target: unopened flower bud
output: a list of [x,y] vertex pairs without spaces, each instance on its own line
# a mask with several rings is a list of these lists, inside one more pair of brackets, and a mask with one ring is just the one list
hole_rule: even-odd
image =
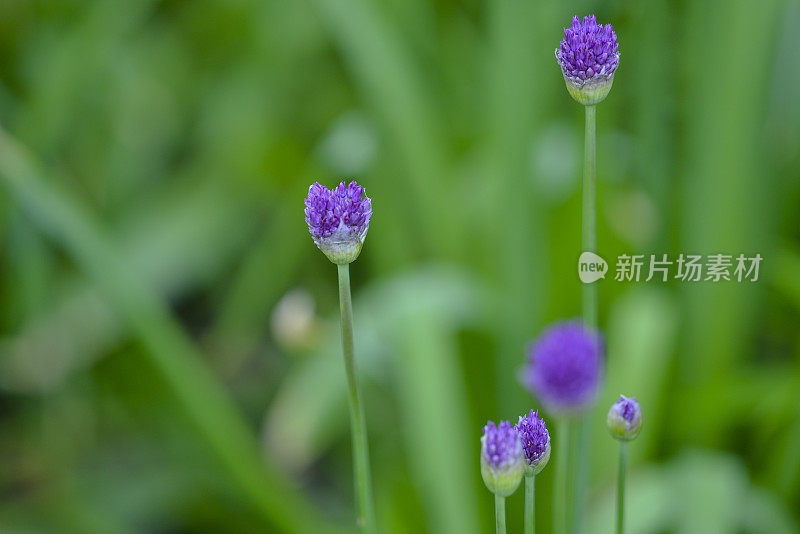
[[334,263],[342,265],[351,263],[358,257],[367,234],[372,211],[370,198],[365,195],[363,188],[353,181],[348,185],[343,180],[333,191],[329,190],[318,182],[310,186],[308,196],[305,201],[305,219],[313,239],[318,248]]
[[486,486],[492,493],[504,497],[511,495],[517,488],[521,481],[523,473],[523,455],[522,444],[518,433],[508,421],[501,421],[497,427],[490,420],[483,430],[483,435],[481,439],[481,473]]
[[607,426],[612,436],[617,440],[628,441],[635,439],[638,435],[641,429],[642,423],[642,411],[639,404],[633,396],[629,398],[622,395],[611,407],[607,416]]
[[611,89],[615,73],[619,65],[620,55],[618,49],[617,37],[611,25],[598,25],[594,14],[581,19],[577,15],[573,17],[571,26],[564,29],[564,37],[555,53],[569,93],[575,100],[584,105],[594,105],[603,101]]
[[517,424],[515,428],[519,434],[523,446],[524,475],[529,476],[538,474],[547,464],[549,460],[551,452],[551,447],[550,436],[543,419],[539,417],[538,411],[531,410],[527,416],[520,416]]

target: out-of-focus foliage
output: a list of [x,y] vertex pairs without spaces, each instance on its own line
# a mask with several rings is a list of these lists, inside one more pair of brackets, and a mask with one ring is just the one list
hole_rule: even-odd
[[[19,533],[350,531],[352,510],[349,432],[339,345],[335,269],[314,246],[303,223],[302,200],[309,184],[356,177],[373,199],[374,213],[365,249],[352,268],[357,358],[363,376],[379,524],[386,533],[491,531],[492,502],[477,469],[480,429],[487,419],[513,419],[537,404],[517,381],[526,343],[548,322],[580,313],[577,276],[583,112],[567,95],[552,53],[573,13],[594,13],[618,31],[622,60],[610,97],[598,108],[599,252],[610,262],[620,254],[760,253],[764,259],[757,283],[600,282],[600,320],[609,345],[606,384],[593,417],[589,532],[611,532],[615,445],[604,429],[604,412],[619,393],[637,396],[646,415],[642,434],[631,447],[630,532],[796,532],[800,512],[800,240],[798,215],[800,163],[800,4],[795,0],[748,2],[615,2],[361,0],[227,1],[6,0],[0,3],[0,339],[0,531]],[[539,529],[549,533],[552,468],[537,479]],[[521,529],[521,491],[508,502],[510,531]]]

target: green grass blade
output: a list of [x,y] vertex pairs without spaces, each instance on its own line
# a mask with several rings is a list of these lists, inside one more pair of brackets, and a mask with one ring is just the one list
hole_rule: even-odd
[[99,286],[137,335],[160,372],[213,455],[217,457],[244,494],[269,521],[290,532],[324,532],[328,530],[316,515],[314,511],[276,470],[261,461],[257,442],[232,401],[201,361],[201,356],[188,337],[171,315],[167,306],[151,288],[137,277],[113,250],[94,221],[74,202],[52,186],[46,185],[41,172],[25,150],[6,134],[0,133],[0,181],[43,230],[55,239]]
[[352,69],[354,79],[366,100],[374,106],[403,159],[414,199],[420,210],[421,228],[426,229],[418,237],[424,240],[430,250],[451,250],[458,235],[453,220],[440,204],[445,192],[447,167],[445,161],[446,147],[443,137],[443,126],[439,111],[432,97],[433,92],[404,42],[397,28],[376,3],[365,0],[314,0],[331,35],[340,49],[346,63]]

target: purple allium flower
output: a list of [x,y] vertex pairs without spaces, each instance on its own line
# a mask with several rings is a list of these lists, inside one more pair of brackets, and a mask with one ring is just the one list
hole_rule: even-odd
[[620,55],[618,49],[617,36],[610,24],[598,25],[593,14],[580,19],[577,15],[573,17],[571,26],[564,29],[564,37],[555,53],[558,62],[563,74],[568,90],[575,100],[585,105],[594,105],[605,99],[612,85],[614,75],[619,65]]
[[526,476],[538,474],[546,465],[549,459],[551,451],[550,436],[543,419],[539,417],[538,411],[531,410],[527,416],[520,416],[517,424],[515,428],[519,434],[522,444]]
[[574,412],[581,411],[593,403],[600,384],[603,348],[600,335],[586,328],[580,321],[567,321],[553,325],[544,331],[532,345],[528,355],[529,362],[525,378],[526,385],[545,405],[551,412]]
[[506,496],[511,495],[517,488],[521,480],[523,472],[523,449],[519,434],[508,421],[502,421],[496,426],[494,422],[489,421],[483,429],[483,435],[481,439],[481,472],[488,489],[497,495]]
[[611,407],[607,416],[607,426],[612,436],[616,439],[626,441],[632,440],[636,438],[641,430],[642,422],[642,411],[640,406],[635,397],[628,397],[621,395],[617,401]]
[[371,199],[365,195],[364,189],[353,180],[349,185],[343,181],[332,191],[317,182],[311,185],[305,203],[305,220],[314,241],[330,260],[338,264],[349,264],[356,259],[360,251],[367,233],[372,212]]

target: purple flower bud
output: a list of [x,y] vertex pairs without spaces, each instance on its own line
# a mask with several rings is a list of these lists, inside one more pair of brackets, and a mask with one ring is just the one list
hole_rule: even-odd
[[585,105],[594,105],[604,100],[610,91],[615,73],[619,65],[620,55],[618,49],[617,37],[611,25],[598,25],[594,15],[590,15],[580,20],[578,16],[573,17],[571,26],[564,29],[564,37],[555,53],[558,62],[563,74],[570,95],[578,102]]
[[627,398],[622,394],[617,401],[611,406],[607,416],[607,426],[612,436],[616,439],[626,441],[634,440],[638,435],[641,429],[642,423],[642,411],[639,404],[634,397]]
[[317,182],[310,186],[308,196],[305,201],[305,219],[315,244],[322,250],[331,261],[337,264],[349,264],[358,257],[367,233],[372,212],[371,199],[365,195],[364,189],[353,180],[348,186],[343,180],[333,191],[329,190],[324,186]]
[[515,428],[519,434],[522,443],[525,468],[525,476],[537,475],[547,464],[550,456],[551,450],[550,436],[543,419],[539,417],[538,411],[531,410],[527,416],[520,416],[517,424]]
[[489,421],[483,429],[483,435],[481,439],[481,471],[483,479],[487,487],[491,492],[504,497],[511,495],[518,487],[523,475],[523,449],[519,434],[508,421],[501,421],[497,427],[494,422]]
[[600,384],[602,361],[602,341],[598,334],[589,330],[579,321],[569,321],[556,324],[545,330],[531,346],[525,379],[526,385],[542,402],[549,411],[557,413],[571,413],[583,411],[594,402]]

